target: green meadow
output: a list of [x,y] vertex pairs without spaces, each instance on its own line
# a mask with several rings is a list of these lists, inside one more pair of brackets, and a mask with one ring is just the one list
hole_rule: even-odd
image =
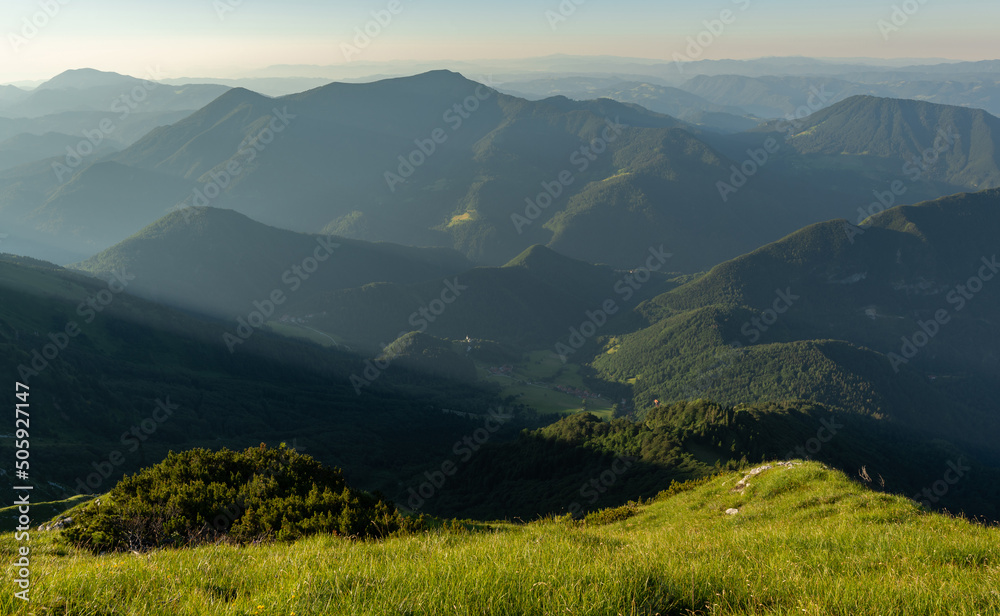
[[[13,598],[12,584],[0,598],[0,613],[40,615],[219,615],[501,615],[793,615],[984,615],[1000,613],[1000,532],[963,519],[927,512],[905,498],[873,492],[835,471],[813,462],[776,467],[750,478],[742,491],[736,487],[747,471],[723,473],[703,483],[675,486],[651,501],[593,514],[584,521],[551,518],[526,524],[448,525],[436,530],[369,543],[321,535],[295,542],[241,546],[223,545],[96,556],[61,544],[55,533],[33,533],[31,603]],[[0,540],[4,561],[14,562],[16,543],[9,533]]]

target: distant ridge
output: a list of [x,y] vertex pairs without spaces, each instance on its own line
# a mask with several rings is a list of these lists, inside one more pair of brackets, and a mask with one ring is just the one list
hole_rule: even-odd
[[[458,254],[445,249],[405,247],[326,236],[303,234],[266,226],[234,211],[214,208],[187,208],[169,214],[120,243],[75,266],[79,269],[103,277],[117,271],[128,271],[138,278],[129,290],[134,294],[173,306],[228,318],[251,309],[253,301],[267,299],[276,288],[290,296],[284,309],[291,310],[307,301],[309,297],[336,289],[359,286],[375,281],[403,281],[441,278],[468,268],[468,262]],[[306,259],[313,259],[314,274],[301,270]]]

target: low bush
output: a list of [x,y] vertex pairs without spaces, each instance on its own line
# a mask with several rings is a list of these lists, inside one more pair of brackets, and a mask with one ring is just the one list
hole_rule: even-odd
[[263,446],[242,451],[197,449],[181,453],[170,453],[164,462],[121,480],[108,494],[89,503],[74,515],[74,524],[62,533],[69,542],[97,553],[189,545],[222,541],[242,544],[275,540],[292,540],[319,532],[364,539],[385,537],[396,532],[416,530],[423,522],[403,517],[392,503],[379,496],[348,488],[340,470],[325,467],[312,458],[284,447],[269,449]]

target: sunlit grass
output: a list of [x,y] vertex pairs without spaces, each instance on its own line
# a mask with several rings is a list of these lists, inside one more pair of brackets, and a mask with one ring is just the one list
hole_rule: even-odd
[[466,222],[470,222],[476,219],[476,212],[465,212],[465,213],[458,215],[453,216],[448,223],[447,228],[450,228]]
[[[775,468],[752,479],[744,493],[731,491],[742,474],[729,474],[642,508],[637,516],[607,526],[583,526],[558,519],[521,526],[500,524],[494,532],[466,534],[430,533],[373,543],[357,543],[325,536],[288,544],[245,547],[225,546],[96,557],[75,551],[60,554],[50,538],[35,543],[33,602],[25,606],[9,592],[0,597],[0,613],[33,614],[237,615],[258,614],[494,614],[507,615],[578,614],[1000,614],[1000,531],[921,511],[906,499],[870,492],[813,462],[791,468]],[[8,534],[1,540],[4,560],[13,561],[14,538]],[[731,507],[740,509],[737,515],[724,514]]]

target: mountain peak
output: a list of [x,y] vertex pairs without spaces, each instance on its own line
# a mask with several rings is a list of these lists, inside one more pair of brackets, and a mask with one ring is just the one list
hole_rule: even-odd
[[234,210],[211,207],[186,207],[172,211],[139,233],[155,230],[161,232],[176,228],[181,228],[189,226],[200,229],[207,225],[218,225],[228,228],[241,227],[248,224],[255,226],[262,226],[261,224]]
[[950,110],[972,113],[985,113],[980,109],[905,98],[883,97],[866,94],[858,94],[846,98],[814,114],[818,117],[825,117],[841,113],[860,114],[877,110],[892,110],[921,109],[932,110],[938,113]]
[[445,69],[438,69],[410,76],[384,80],[376,83],[389,84],[411,84],[420,88],[431,87],[444,89],[449,88],[466,89],[476,86],[479,82],[468,78],[457,72]]
[[109,86],[128,85],[141,81],[137,78],[112,72],[101,71],[89,68],[81,68],[64,71],[38,87],[37,90],[50,89],[80,89]]
[[255,103],[266,99],[266,96],[243,87],[235,87],[228,90],[213,101],[210,105],[223,104],[227,106],[238,104],[245,102],[250,103]]
[[[901,166],[903,175],[911,180],[926,179],[946,182],[956,187],[974,190],[1000,185],[1000,168],[991,153],[995,151],[994,135],[1000,134],[1000,119],[980,109],[934,103],[925,101],[859,95],[850,97],[804,118],[794,126],[794,132],[787,140],[800,155],[865,156],[871,161],[883,159],[889,171],[898,174]],[[780,129],[780,122],[772,122],[759,129],[764,131]],[[915,165],[925,157],[928,162]],[[932,157],[936,164],[929,164]]]
[[[332,100],[341,103],[345,100],[359,101],[367,97],[372,99],[416,101],[410,97],[425,99],[434,99],[436,106],[443,99],[447,100],[459,96],[463,98],[472,93],[480,84],[456,72],[448,70],[434,70],[414,75],[394,77],[361,83],[337,81],[300,93],[287,95],[284,100],[307,103],[325,100],[328,105]],[[366,101],[362,104],[367,108],[376,103]]]
[[532,276],[550,280],[559,280],[561,285],[573,281],[579,284],[591,284],[594,280],[602,279],[611,272],[606,266],[593,264],[566,256],[546,246],[540,245],[535,245],[525,250],[502,268],[521,268]]
[[527,269],[546,268],[558,264],[563,264],[572,260],[543,245],[532,245],[502,267],[522,267]]
[[436,69],[415,75],[414,77],[422,77],[445,78],[467,80],[464,76],[457,72],[446,69]]

